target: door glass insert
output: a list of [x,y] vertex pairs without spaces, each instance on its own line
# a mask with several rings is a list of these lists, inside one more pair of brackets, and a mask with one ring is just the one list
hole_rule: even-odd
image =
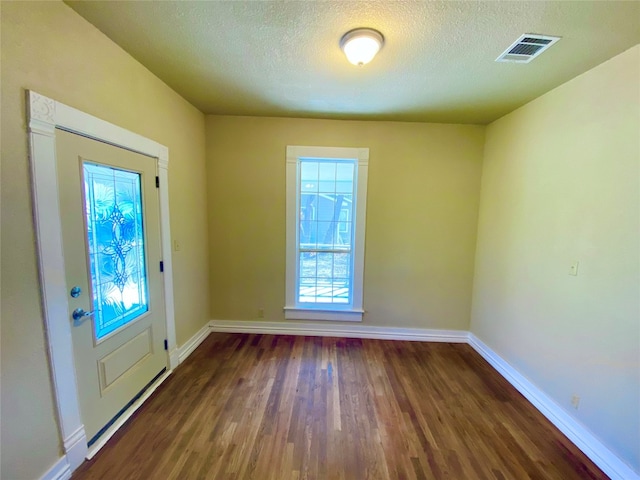
[[83,166],[88,249],[94,307],[95,338],[100,339],[132,321],[142,314],[148,311],[148,299],[144,239],[141,176],[139,173],[84,162]]

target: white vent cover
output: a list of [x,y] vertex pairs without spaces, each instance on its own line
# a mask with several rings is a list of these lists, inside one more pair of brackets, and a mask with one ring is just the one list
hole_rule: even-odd
[[533,59],[559,40],[560,37],[532,34],[524,34],[504,51],[496,60],[496,62],[528,63]]

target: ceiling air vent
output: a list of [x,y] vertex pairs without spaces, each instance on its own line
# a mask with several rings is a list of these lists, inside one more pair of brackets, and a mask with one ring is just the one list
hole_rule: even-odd
[[533,59],[559,40],[559,37],[531,34],[524,34],[504,51],[495,61],[500,62],[528,63]]

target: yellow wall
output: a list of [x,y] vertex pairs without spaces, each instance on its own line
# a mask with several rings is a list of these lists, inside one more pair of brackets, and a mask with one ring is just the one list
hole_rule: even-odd
[[207,116],[207,147],[211,276],[211,318],[223,320],[255,320],[260,307],[264,309],[265,320],[282,320],[285,297],[285,153],[287,145],[370,147],[364,282],[365,325],[454,329],[468,329],[469,323],[484,127],[456,125],[216,116]]
[[[483,174],[471,328],[474,333],[584,425],[640,473],[640,82],[640,45],[561,86],[488,126]],[[571,408],[571,398],[575,393],[582,398],[578,410]],[[568,275],[572,262],[579,261],[578,277]]]
[[1,2],[2,130],[1,214],[2,332],[1,477],[13,480],[38,478],[61,456],[60,440],[58,436],[45,345],[31,213],[30,183],[24,108],[24,89],[31,89],[167,145],[170,150],[169,180],[170,184],[172,235],[182,243],[182,250],[173,254],[176,317],[178,344],[185,343],[208,319],[208,255],[206,205],[204,116],[67,6],[57,2]]
[[[366,325],[458,329],[468,329],[473,285],[472,331],[575,416],[631,465],[640,471],[639,352],[640,229],[639,166],[640,46],[632,49],[499,120],[486,129],[476,126],[212,116],[205,117],[64,4],[57,2],[1,2],[2,125],[1,151],[2,333],[1,478],[38,479],[61,455],[47,362],[32,223],[23,90],[29,88],[170,146],[171,233],[183,248],[173,254],[178,344],[183,344],[209,319],[256,319],[259,308],[264,309],[266,321],[283,319],[285,264],[285,145],[365,146],[370,148],[364,303]],[[581,395],[580,410],[569,410],[572,394]],[[580,261],[578,277],[567,275],[570,263]],[[481,206],[476,254],[476,227]]]

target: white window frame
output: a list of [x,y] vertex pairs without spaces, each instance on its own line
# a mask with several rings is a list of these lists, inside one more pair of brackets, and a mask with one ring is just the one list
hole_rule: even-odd
[[[286,155],[286,274],[285,319],[344,321],[363,321],[363,287],[366,211],[369,148],[297,146],[287,146]],[[320,304],[316,307],[308,304],[298,304],[296,296],[298,279],[299,215],[298,183],[300,159],[337,160],[345,160],[356,161],[356,209],[353,220],[354,240],[352,247],[353,263],[351,304]]]

